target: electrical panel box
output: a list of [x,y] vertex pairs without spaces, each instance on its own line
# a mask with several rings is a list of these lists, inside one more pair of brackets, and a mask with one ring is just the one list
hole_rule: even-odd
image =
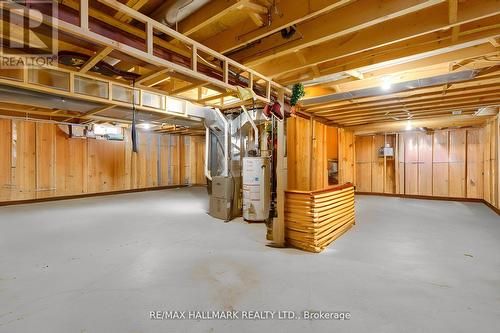
[[378,151],[378,156],[381,157],[393,157],[394,155],[394,151],[393,147],[381,147]]

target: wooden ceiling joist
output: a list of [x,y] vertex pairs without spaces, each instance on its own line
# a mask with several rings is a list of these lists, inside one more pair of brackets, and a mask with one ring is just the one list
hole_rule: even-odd
[[95,53],[93,57],[92,57],[84,64],[80,70],[81,73],[85,73],[91,69],[97,64],[104,59],[107,55],[113,51],[113,49],[111,46],[107,46],[105,47],[104,47],[99,51]]
[[[448,22],[447,5],[440,4],[423,10],[387,21],[361,30],[357,33],[339,38],[304,49],[302,53],[307,61],[307,65],[303,65],[294,55],[287,54],[268,61],[264,64],[254,66],[252,67],[268,76],[273,77],[313,65],[359,53],[368,50],[407,40],[452,27]],[[500,9],[496,0],[470,0],[463,4],[459,13],[456,25],[494,16],[500,14]]]
[[[350,70],[356,70],[366,67],[377,67],[378,75],[388,74],[414,68],[424,67],[446,62],[479,56],[499,51],[492,45],[484,45],[500,34],[500,24],[496,21],[488,19],[478,24],[472,29],[460,32],[459,40],[452,41],[450,35],[440,32],[434,33],[414,38],[411,42],[403,41],[355,54],[334,59],[317,65],[321,76],[332,75]],[[319,76],[313,73],[309,74],[297,73],[293,71],[284,76],[280,76],[279,81],[286,85],[302,81],[306,81]],[[402,62],[401,59],[411,59]]]
[[315,0],[311,1],[283,1],[275,2],[276,7],[270,6],[270,12],[271,18],[270,22],[259,29],[252,27],[248,27],[246,31],[237,26],[222,32],[210,38],[203,41],[204,44],[213,49],[224,54],[230,51],[234,50],[265,37],[278,32],[283,29],[293,25],[312,18],[350,3],[354,2],[354,0]]
[[215,0],[210,2],[183,20],[178,23],[178,31],[184,35],[188,36],[219,20],[224,16],[235,10],[242,10],[251,3],[250,0]]
[[274,34],[260,40],[258,44],[234,54],[233,57],[249,66],[255,66],[284,55],[338,38],[386,21],[433,6],[444,0],[411,0],[407,1],[393,0],[381,2],[378,0],[360,0],[297,25],[297,31],[296,36],[288,40],[284,40],[281,34]]

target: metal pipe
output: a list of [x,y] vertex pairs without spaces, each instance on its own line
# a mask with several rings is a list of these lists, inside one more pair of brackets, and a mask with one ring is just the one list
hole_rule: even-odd
[[257,152],[258,150],[258,145],[257,141],[259,140],[259,133],[258,129],[248,111],[244,105],[241,106],[241,107],[247,116],[249,120],[254,131],[254,147]]
[[229,128],[229,123],[228,121],[222,112],[217,108],[215,108],[216,112],[218,115],[222,120],[224,124],[224,167],[223,171],[222,176],[227,177],[229,174],[229,164],[228,166],[229,158],[229,135],[230,137]]

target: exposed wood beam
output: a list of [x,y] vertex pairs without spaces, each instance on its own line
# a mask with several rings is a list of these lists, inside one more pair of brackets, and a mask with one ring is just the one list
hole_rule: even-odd
[[250,18],[255,24],[256,26],[260,27],[264,25],[264,21],[261,15],[257,13],[253,12],[249,12],[248,14]]
[[[470,115],[465,116],[459,116],[449,117],[451,116],[429,118],[424,120],[413,120],[412,122],[414,127],[425,127],[425,126],[434,128],[437,127],[451,127],[460,126],[465,124],[470,125],[475,125],[484,123],[489,117],[474,117]],[[365,134],[382,131],[399,131],[405,129],[407,122],[406,120],[402,121],[387,121],[376,124],[360,125],[349,127],[345,128],[353,131],[357,134]]]
[[141,84],[145,82],[149,81],[157,77],[170,71],[170,69],[166,68],[164,69],[152,71],[149,73],[140,77],[136,80],[136,84]]
[[[128,6],[135,10],[139,10],[150,1],[148,0],[128,0],[126,4]],[[132,21],[132,19],[123,13],[122,12],[118,12],[113,16],[117,19],[123,22],[128,23]]]
[[99,51],[95,53],[93,57],[88,60],[82,67],[79,72],[81,73],[85,73],[91,69],[97,64],[104,59],[107,55],[113,51],[113,48],[109,46],[103,48]]
[[[407,40],[444,29],[449,28],[448,15],[441,4],[436,6],[429,8],[364,29],[346,38],[338,38],[331,41],[307,48],[302,52],[309,66],[351,55],[379,47]],[[472,0],[465,3],[458,16],[457,24],[460,24],[493,16],[500,14],[500,8],[496,0]],[[306,67],[300,63],[296,57],[288,54],[253,67],[266,75],[274,77],[280,74]]]
[[[112,16],[98,10],[90,6],[89,11],[90,17],[110,25],[142,39],[146,39],[146,35],[145,31],[134,26],[121,21],[117,19]],[[155,36],[154,39],[154,43],[166,49],[176,52],[185,56],[190,56],[189,50],[179,47],[167,41]],[[62,0],[62,4],[71,8],[77,11],[79,10],[79,5],[78,1],[72,0]]]
[[240,27],[235,27],[222,32],[210,38],[203,41],[205,45],[219,52],[224,53],[231,51],[270,35],[278,32],[282,29],[325,13],[329,11],[355,1],[353,0],[338,0],[334,1],[330,0],[291,1],[290,1],[280,1],[276,3],[276,8],[272,7],[270,9],[271,20],[268,25],[256,30],[253,26],[248,27],[244,30]]
[[435,106],[440,105],[448,105],[452,107],[461,103],[466,103],[472,101],[492,101],[500,92],[498,89],[481,92],[470,93],[452,97],[446,96],[442,96],[420,99],[410,99],[402,100],[398,102],[381,104],[368,107],[358,107],[357,109],[343,110],[333,110],[313,113],[325,117],[330,117],[333,119],[339,120],[361,115],[366,115],[383,114],[389,112],[404,110],[410,111],[421,109],[432,111]]
[[[79,116],[78,118],[83,119],[87,119],[92,116],[97,114],[114,108],[116,106],[114,105],[107,105],[105,106],[96,108]],[[65,122],[69,121],[76,118],[74,117],[70,117],[66,119],[63,121]]]
[[362,80],[364,79],[364,74],[357,70],[346,70],[345,73],[357,79]]
[[[441,91],[439,86],[413,91],[408,91],[392,94],[385,96],[373,96],[346,101],[342,101],[328,105],[322,105],[311,108],[304,108],[305,111],[319,115],[332,112],[333,109],[337,114],[341,114],[345,112],[355,111],[361,109],[367,109],[385,106],[397,105],[397,103],[402,103],[416,101],[426,100],[438,97],[442,97]],[[496,78],[491,80],[485,81],[485,84],[468,81],[468,85],[457,88],[450,88],[447,94],[450,98],[463,96],[467,94],[475,94],[488,93],[499,89],[500,79]]]
[[178,23],[178,31],[187,36],[191,35],[211,24],[218,21],[219,19],[233,11],[243,10],[250,0],[214,0],[205,5],[199,10],[190,15],[185,19]]
[[[452,24],[456,23],[458,18],[458,0],[448,0],[449,6],[449,23]],[[460,26],[454,26],[451,28],[452,36],[452,41],[457,41],[460,30]]]
[[[489,20],[481,27],[485,30],[474,32],[469,30],[461,32],[460,38],[457,42],[452,41],[450,36],[445,32],[434,33],[415,38],[409,42],[405,41],[366,51],[356,54],[328,61],[318,65],[321,76],[339,74],[346,70],[357,69],[369,66],[375,66],[379,75],[388,74],[415,68],[429,66],[440,63],[461,60],[465,58],[478,56],[496,51],[492,47],[486,44],[491,37],[500,34],[500,23],[495,26],[489,26]],[[312,79],[318,75],[297,73],[293,72],[279,80],[283,84],[291,84]],[[417,56],[417,60],[403,61],[407,59],[414,59]],[[394,66],[394,61],[399,63]]]
[[302,23],[297,26],[296,38],[292,38],[288,40],[283,39],[281,34],[277,33],[260,40],[258,44],[235,53],[231,56],[236,60],[251,66],[259,65],[275,58],[335,39],[395,18],[419,11],[423,9],[431,7],[443,1],[444,0],[390,0],[382,2],[378,0],[360,0],[353,3],[323,15]]
[[[396,101],[403,101],[407,99],[417,98],[423,98],[441,96],[441,85],[426,87],[392,93],[388,95],[379,95],[371,96],[349,100],[343,100],[320,104],[302,108],[308,112],[322,114],[328,113],[334,110],[340,112],[343,110],[351,110],[361,106],[372,107],[380,103],[390,103]],[[447,95],[452,96],[464,94],[468,91],[477,92],[489,91],[497,88],[500,83],[500,74],[482,77],[478,77],[472,80],[454,83],[453,87],[449,89]]]
[[489,43],[490,42],[492,46],[496,47],[500,47],[500,37],[496,37],[489,39]]
[[191,84],[187,85],[184,87],[176,89],[170,92],[170,95],[177,95],[188,91],[191,90],[208,85],[208,83],[194,83],[196,84]]

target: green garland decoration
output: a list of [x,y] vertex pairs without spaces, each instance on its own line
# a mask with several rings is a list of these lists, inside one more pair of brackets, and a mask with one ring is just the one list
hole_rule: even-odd
[[297,105],[297,104],[301,98],[305,96],[305,92],[304,87],[302,83],[297,83],[293,85],[292,91],[292,95],[290,99],[290,103],[292,107],[293,106]]

